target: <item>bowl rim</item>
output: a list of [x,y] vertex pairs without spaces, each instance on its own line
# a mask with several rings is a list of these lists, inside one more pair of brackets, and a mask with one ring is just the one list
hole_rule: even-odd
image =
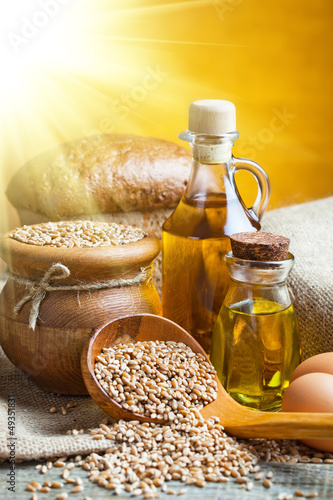
[[160,240],[154,235],[150,233],[140,240],[117,246],[99,247],[75,247],[71,248],[63,247],[55,247],[31,245],[20,242],[10,237],[8,232],[0,239],[0,256],[6,263],[11,272],[22,277],[35,279],[40,278],[53,263],[59,262],[69,268],[72,276],[62,281],[63,285],[83,280],[107,278],[111,279],[116,277],[131,278],[137,275],[141,268],[149,266],[159,253],[161,248]]

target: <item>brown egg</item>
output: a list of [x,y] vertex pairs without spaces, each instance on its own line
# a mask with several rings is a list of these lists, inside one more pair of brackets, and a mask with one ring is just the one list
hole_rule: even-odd
[[[295,412],[315,412],[332,413],[333,420],[333,374],[323,373],[307,373],[293,380],[285,392],[282,401],[282,411]],[[302,439],[304,443],[319,450],[333,452],[333,439]]]
[[308,373],[325,373],[333,375],[333,352],[326,352],[328,353],[323,353],[309,358],[303,362],[296,368],[291,377],[290,383],[299,377]]

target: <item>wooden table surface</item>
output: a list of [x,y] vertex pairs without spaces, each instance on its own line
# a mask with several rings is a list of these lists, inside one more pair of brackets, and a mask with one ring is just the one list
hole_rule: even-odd
[[[260,461],[260,465],[265,473],[269,471],[273,472],[272,486],[268,489],[263,486],[262,481],[255,482],[253,490],[249,491],[239,488],[238,484],[233,481],[226,483],[207,483],[206,488],[188,487],[180,482],[172,481],[167,485],[176,492],[186,487],[186,493],[181,496],[182,500],[196,500],[204,498],[206,500],[258,500],[277,499],[281,493],[293,494],[294,498],[302,498],[295,495],[295,491],[302,491],[305,497],[312,492],[318,492],[317,499],[333,499],[333,465],[327,464],[299,463],[295,464],[273,463],[267,464]],[[8,491],[7,475],[10,471],[8,462],[0,464],[0,500],[27,500],[31,498],[31,493],[25,490],[29,482],[35,480],[41,483],[45,481],[59,481],[61,477],[61,469],[52,468],[43,476],[35,469],[37,462],[28,462],[16,464],[15,477],[15,492]],[[39,493],[37,499],[54,500],[60,492],[69,492],[69,499],[83,500],[87,496],[93,500],[106,499],[112,497],[113,493],[92,483],[88,479],[87,472],[78,467],[71,473],[71,477],[81,477],[84,485],[84,492],[77,494],[70,494],[71,485],[67,485],[60,490],[52,490],[49,494]],[[118,495],[119,500],[130,498],[130,494]],[[160,498],[164,499],[173,497],[163,492]],[[4,282],[0,279],[0,291]],[[0,426],[4,424],[0,422]]]
[[[166,484],[176,492],[186,487],[186,493],[181,496],[182,500],[195,500],[204,498],[206,500],[257,500],[278,499],[280,493],[291,493],[296,498],[300,498],[294,494],[296,490],[300,490],[306,495],[315,490],[318,494],[318,499],[328,499],[333,498],[333,465],[325,464],[272,464],[260,463],[264,472],[272,471],[274,474],[271,488],[267,489],[263,486],[262,481],[255,482],[253,490],[247,491],[240,489],[238,484],[232,481],[225,483],[209,483],[203,488],[189,487],[178,481],[172,481]],[[16,465],[16,478],[15,493],[8,491],[6,483],[9,470],[9,463],[0,464],[0,498],[6,500],[16,500],[30,499],[32,494],[25,490],[27,485],[32,479],[39,482],[48,481],[59,481],[61,470],[53,468],[44,475],[40,474],[35,468],[37,462],[29,462]],[[83,479],[84,491],[78,494],[69,494],[69,499],[83,500],[86,496],[94,500],[111,498],[112,492],[89,482],[86,471],[78,467],[71,472],[71,477]],[[60,492],[70,493],[72,485],[67,484],[63,489],[53,490],[49,494],[40,493],[37,499],[54,500]],[[119,500],[124,500],[130,497],[130,494],[118,495]],[[162,493],[161,499],[174,498],[166,493]]]

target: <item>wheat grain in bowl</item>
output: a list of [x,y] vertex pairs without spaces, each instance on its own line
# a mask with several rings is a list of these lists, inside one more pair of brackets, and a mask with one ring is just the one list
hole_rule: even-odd
[[22,243],[39,246],[60,247],[70,248],[77,247],[89,247],[112,246],[122,245],[139,241],[148,234],[139,228],[112,223],[83,220],[81,221],[68,221],[50,222],[17,228],[8,236]]
[[143,341],[134,343],[119,344],[109,348],[104,348],[96,360],[94,369],[96,378],[101,386],[108,395],[125,409],[157,420],[178,422],[180,415],[185,415],[191,410],[199,411],[204,406],[215,400],[217,396],[217,384],[215,379],[216,373],[214,368],[202,354],[194,353],[191,348],[183,343],[179,343],[172,341]]

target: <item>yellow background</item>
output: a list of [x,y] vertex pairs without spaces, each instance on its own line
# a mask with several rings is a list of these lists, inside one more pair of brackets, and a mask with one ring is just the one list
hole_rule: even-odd
[[[1,96],[1,205],[0,230],[5,231],[19,223],[16,214],[6,201],[4,193],[10,177],[26,160],[64,141],[96,132],[123,132],[155,136],[179,142],[176,135],[187,128],[188,106],[193,100],[211,98],[231,100],[237,107],[237,126],[241,136],[234,148],[234,155],[249,157],[262,165],[270,177],[272,190],[269,209],[333,195],[332,144],[332,73],[333,5],[331,0],[233,0],[195,1],[125,0],[63,1],[55,15],[47,21],[44,27],[38,28],[29,42],[13,49],[13,34],[21,34],[23,17],[33,22],[41,9],[41,1],[13,1],[11,7],[1,7],[6,20],[3,32],[5,65]],[[243,176],[240,180],[240,189],[248,204],[254,199],[253,180]]]

